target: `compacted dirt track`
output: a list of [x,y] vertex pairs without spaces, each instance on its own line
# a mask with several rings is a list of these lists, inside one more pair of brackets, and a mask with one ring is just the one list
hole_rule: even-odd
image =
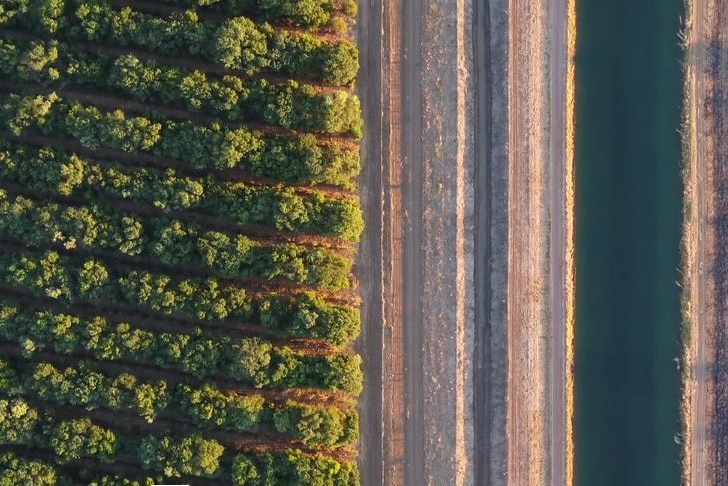
[[548,46],[549,10],[546,1],[509,0],[509,102],[508,117],[509,135],[508,274],[508,483],[514,485],[547,484],[550,479],[549,439],[550,409],[550,387],[549,359],[551,352],[551,308],[549,243],[550,193],[549,110],[548,99],[549,81]]
[[689,344],[686,355],[688,370],[685,386],[686,453],[684,481],[689,486],[722,485],[728,482],[728,345],[728,331],[725,325],[728,315],[728,247],[725,243],[728,238],[728,167],[725,163],[728,152],[728,124],[724,123],[728,101],[728,34],[724,27],[728,17],[728,4],[721,0],[692,0],[686,3],[692,11],[688,42],[688,122],[687,131],[688,151],[686,191],[688,216],[685,239],[687,255],[685,279],[689,298]]
[[367,124],[364,147],[366,168],[362,180],[362,193],[368,224],[359,268],[364,296],[365,331],[362,342],[367,378],[365,397],[361,405],[363,423],[361,464],[364,484],[473,484],[473,460],[474,238],[473,49],[473,21],[471,0],[430,0],[416,3],[399,0],[371,0],[360,3],[359,40],[362,51],[362,94]]

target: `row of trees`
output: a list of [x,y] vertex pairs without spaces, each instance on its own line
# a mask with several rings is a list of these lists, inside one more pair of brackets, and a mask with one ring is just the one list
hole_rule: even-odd
[[175,160],[181,167],[201,171],[216,171],[237,168],[255,176],[290,182],[313,185],[325,183],[345,186],[349,185],[360,169],[358,155],[353,151],[334,144],[319,146],[314,136],[307,134],[291,138],[282,136],[264,137],[259,132],[241,128],[229,128],[220,123],[175,122],[158,117],[128,116],[121,110],[109,112],[90,105],[65,101],[55,93],[44,96],[24,96],[13,94],[0,97],[0,124],[15,135],[39,133],[65,139],[74,139],[89,150],[112,149],[130,153],[145,153]]
[[61,405],[80,406],[87,410],[104,409],[134,413],[150,423],[154,422],[160,412],[167,411],[206,430],[226,430],[253,434],[262,430],[287,433],[311,447],[324,446],[340,446],[354,443],[358,437],[358,417],[355,411],[343,411],[335,407],[315,406],[289,401],[279,406],[258,394],[245,395],[233,392],[224,392],[212,383],[196,386],[186,383],[170,384],[164,379],[142,380],[130,373],[108,375],[89,363],[81,361],[74,367],[59,368],[48,362],[35,363],[24,360],[6,361],[0,358],[0,392],[12,397],[29,392],[42,400]]
[[166,265],[190,265],[200,267],[226,277],[251,278],[272,281],[281,280],[333,290],[345,289],[349,286],[348,276],[351,270],[352,262],[335,251],[324,248],[309,248],[287,243],[266,245],[242,235],[230,235],[216,231],[207,231],[195,224],[185,223],[175,219],[133,215],[97,204],[86,206],[65,206],[54,203],[39,203],[23,196],[9,197],[0,187],[0,236],[21,241],[31,246],[42,248],[52,242],[61,245],[68,250],[110,250],[121,255],[147,257]]
[[194,7],[203,10],[210,10],[228,16],[249,15],[269,21],[288,21],[297,26],[305,28],[317,28],[331,25],[335,18],[333,14],[337,13],[336,3],[340,3],[339,12],[345,16],[354,19],[357,13],[357,0],[344,0],[340,2],[334,2],[334,0],[161,0],[165,2],[183,7]]
[[268,24],[259,24],[245,17],[232,17],[221,24],[200,20],[194,10],[176,12],[166,17],[134,10],[128,6],[116,11],[112,0],[69,0],[65,9],[62,1],[55,0],[60,8],[39,9],[32,0],[14,0],[4,7],[4,14],[0,19],[5,25],[21,25],[41,35],[61,36],[72,39],[135,47],[168,56],[189,56],[214,63],[229,69],[241,70],[250,75],[264,71],[275,72],[291,76],[305,76],[334,85],[350,85],[355,80],[359,66],[358,51],[355,45],[348,41],[328,41],[311,34],[274,29]]
[[29,459],[12,452],[0,453],[0,485],[9,486],[28,484],[35,486],[56,486],[59,482],[59,476],[54,466],[39,460]]
[[7,180],[19,183],[42,195],[81,196],[91,204],[101,199],[114,198],[147,203],[165,211],[178,210],[201,211],[229,222],[243,225],[255,224],[287,232],[303,232],[338,237],[353,242],[358,242],[364,226],[361,208],[356,200],[331,198],[319,192],[303,195],[288,187],[259,186],[238,182],[218,181],[209,177],[204,178],[185,176],[172,169],[158,169],[146,167],[131,167],[113,163],[105,163],[46,147],[40,148],[0,140],[0,174]]
[[64,464],[84,458],[91,458],[110,463],[122,457],[136,457],[144,469],[162,472],[168,477],[177,477],[183,474],[192,476],[213,477],[218,473],[224,449],[217,441],[196,435],[180,438],[150,435],[144,436],[120,435],[108,428],[98,425],[87,419],[61,419],[50,413],[43,413],[22,398],[0,399],[0,444],[28,445],[45,448],[49,447],[55,452],[57,463]]
[[293,337],[310,337],[326,339],[335,344],[345,344],[356,338],[360,331],[360,315],[357,308],[329,304],[319,296],[310,293],[249,295],[242,287],[221,284],[216,278],[174,278],[161,273],[112,267],[94,258],[78,259],[60,255],[53,250],[42,253],[6,252],[0,255],[0,275],[4,281],[40,296],[59,300],[66,303],[121,303],[143,310],[168,315],[179,316],[234,328],[241,323],[256,322],[283,335]]
[[60,354],[86,353],[102,361],[126,361],[151,364],[167,369],[181,371],[201,379],[221,377],[262,388],[318,388],[330,390],[341,390],[358,396],[362,389],[361,358],[357,355],[309,356],[293,352],[288,348],[275,346],[258,338],[237,339],[224,336],[211,335],[198,329],[191,332],[156,332],[122,322],[115,323],[99,316],[91,318],[49,311],[28,311],[11,304],[0,307],[0,317],[4,322],[0,334],[6,340],[16,342],[26,356],[48,348]]
[[[58,463],[65,464],[81,459],[91,458],[110,463],[122,458],[137,460],[145,470],[158,472],[169,478],[182,476],[217,477],[229,474],[235,485],[297,484],[344,485],[359,485],[356,463],[341,462],[322,456],[309,456],[295,450],[279,453],[250,453],[233,455],[230,473],[221,464],[226,449],[218,442],[198,435],[178,436],[135,435],[128,433],[120,433],[86,419],[62,419],[48,412],[43,413],[22,398],[0,399],[0,444],[13,445],[27,445],[50,449],[55,453]],[[0,455],[0,465],[6,466],[0,474],[0,478],[23,478],[25,485],[30,478],[38,478],[34,485],[56,485],[58,477],[53,467],[43,462],[24,459],[12,453]]]
[[15,41],[0,38],[0,71],[9,79],[26,82],[40,82],[46,86],[59,88],[84,87],[111,91],[142,102],[150,101],[177,106],[193,112],[206,112],[231,122],[253,121],[289,128],[325,133],[347,133],[360,139],[362,133],[361,109],[357,96],[346,91],[322,92],[292,80],[284,83],[272,83],[264,79],[249,80],[227,74],[220,80],[210,78],[202,71],[166,66],[153,60],[141,58],[133,54],[115,55],[77,50],[70,45],[53,40]]
[[356,486],[360,485],[358,468],[355,463],[347,462],[341,462],[319,455],[313,457],[305,455],[299,451],[291,450],[285,453],[241,454],[235,457],[232,468],[232,480],[235,485],[246,486],[262,486],[284,484],[334,486]]
[[[314,484],[322,486],[359,486],[357,467],[352,463],[343,463],[322,457],[310,457],[295,451],[291,451],[287,453],[241,454],[235,457],[231,476],[235,485],[246,486],[262,486],[274,484]],[[0,455],[0,484],[6,485],[31,484],[35,486],[55,486],[63,483],[59,480],[62,476],[57,473],[55,467],[42,461],[27,459],[11,452]],[[162,482],[161,478],[149,478],[145,481],[140,481],[115,475],[98,476],[82,470],[78,475],[84,483],[93,486],[151,486]]]

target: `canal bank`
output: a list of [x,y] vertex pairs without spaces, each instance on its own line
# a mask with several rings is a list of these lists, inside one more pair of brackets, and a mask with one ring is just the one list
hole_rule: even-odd
[[680,356],[680,292],[676,282],[679,277],[682,200],[680,136],[682,88],[681,63],[683,56],[677,38],[682,12],[682,0],[614,0],[609,2],[577,1],[578,46],[576,64],[576,334],[575,353],[575,485],[635,485],[676,486],[680,480],[679,447],[672,438],[679,432],[680,376],[673,359]]

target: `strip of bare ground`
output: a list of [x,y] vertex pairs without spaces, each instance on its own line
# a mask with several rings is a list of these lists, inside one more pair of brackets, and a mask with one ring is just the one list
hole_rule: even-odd
[[[421,233],[410,241],[416,245],[408,250],[416,254],[418,247],[422,249],[418,264],[413,269],[422,283],[414,287],[420,294],[421,323],[414,322],[416,329],[407,325],[405,332],[422,332],[422,392],[414,395],[410,405],[413,411],[421,407],[424,469],[424,483],[414,481],[410,484],[473,484],[473,432],[474,260],[474,103],[472,2],[468,0],[442,0],[425,3],[420,20],[416,15],[407,15],[412,28],[405,32],[406,56],[412,55],[415,71],[421,68],[420,80],[403,92],[406,108],[421,102],[421,112],[415,110],[410,120],[411,150],[405,152],[413,189],[411,219],[413,234]],[[419,353],[414,346],[406,353]],[[417,66],[419,53],[423,64]],[[423,117],[419,123],[414,116]]]
[[384,217],[383,179],[384,159],[389,153],[385,148],[385,112],[383,108],[389,83],[385,80],[388,70],[384,58],[384,45],[388,39],[383,30],[384,13],[382,0],[361,0],[359,4],[359,14],[357,35],[361,67],[358,86],[366,129],[361,145],[362,170],[359,183],[361,205],[367,222],[361,242],[358,263],[362,304],[362,330],[357,349],[363,357],[364,391],[359,403],[360,428],[359,451],[359,468],[363,485],[384,485],[384,474],[389,462],[385,457],[384,425],[383,378],[383,362],[385,351],[383,336],[383,303],[382,232]]
[[549,243],[549,124],[548,98],[549,80],[549,10],[547,2],[540,0],[529,2],[511,0],[509,7],[509,90],[509,132],[508,317],[509,395],[508,424],[509,455],[508,484],[545,484],[549,482],[550,462],[549,458],[550,388],[551,377],[549,373],[551,318]]
[[[471,67],[472,43],[470,38],[472,5],[464,0],[446,0],[429,2],[375,2],[362,8],[382,17],[380,99],[381,131],[367,135],[381,138],[379,158],[381,162],[382,205],[380,241],[374,231],[365,240],[381,245],[382,339],[381,448],[374,451],[382,457],[381,465],[372,463],[371,484],[472,484],[472,411],[471,384],[472,362],[472,255],[472,164]],[[369,319],[364,341],[377,323]],[[379,175],[374,170],[366,181],[374,183]],[[367,213],[377,205],[368,200]],[[376,431],[379,425],[365,427],[367,431]],[[369,189],[366,194],[376,198],[377,193]],[[369,165],[379,161],[368,156]],[[368,151],[374,145],[364,140]]]
[[687,92],[687,156],[685,176],[685,203],[688,216],[684,230],[684,246],[687,334],[684,351],[687,369],[684,374],[683,417],[686,429],[684,467],[685,484],[696,486],[726,484],[728,480],[728,330],[725,325],[728,313],[728,167],[725,163],[728,152],[728,126],[725,121],[728,98],[728,33],[723,26],[728,20],[728,5],[718,0],[687,0],[686,5],[692,13],[688,39]]

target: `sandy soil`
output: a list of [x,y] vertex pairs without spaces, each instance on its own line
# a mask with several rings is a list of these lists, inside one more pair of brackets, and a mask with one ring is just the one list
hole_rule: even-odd
[[724,122],[728,101],[726,90],[728,86],[728,35],[723,27],[728,19],[728,5],[718,0],[694,0],[686,3],[692,18],[687,40],[689,46],[686,83],[686,157],[685,178],[686,218],[684,232],[684,318],[688,327],[684,358],[683,418],[685,430],[684,445],[684,484],[696,486],[728,483],[728,337],[725,323],[728,316],[728,275],[726,271],[728,262],[726,219],[728,215],[728,201],[724,195],[728,184],[728,169],[723,162],[728,155],[728,126]]
[[550,376],[549,372],[551,299],[550,294],[549,221],[550,196],[549,191],[549,67],[548,44],[549,14],[548,3],[542,0],[527,2],[510,0],[509,125],[509,255],[508,310],[509,399],[508,416],[509,459],[508,474],[510,484],[547,484],[550,476],[549,446],[550,442]]
[[424,15],[423,31],[421,36],[422,68],[421,86],[423,109],[421,144],[422,164],[422,205],[424,236],[422,243],[422,318],[424,345],[424,436],[425,484],[440,485],[455,480],[455,484],[473,484],[472,378],[474,290],[473,238],[474,206],[472,43],[472,2],[464,0],[443,0],[428,3]]

